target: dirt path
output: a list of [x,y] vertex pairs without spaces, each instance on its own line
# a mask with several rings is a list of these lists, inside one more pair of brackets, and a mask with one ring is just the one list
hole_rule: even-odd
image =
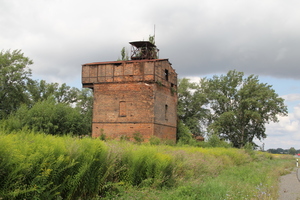
[[298,172],[296,167],[291,173],[280,177],[279,188],[279,200],[300,200],[300,183],[297,177],[297,174],[300,179],[300,168],[297,169],[299,169]]

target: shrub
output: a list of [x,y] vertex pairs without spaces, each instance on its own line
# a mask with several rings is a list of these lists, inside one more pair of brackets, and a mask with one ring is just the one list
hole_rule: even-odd
[[56,103],[53,98],[46,99],[48,100],[38,102],[31,108],[29,108],[24,105],[15,113],[10,115],[10,117],[5,121],[3,123],[4,128],[9,132],[15,130],[21,130],[25,126],[35,131],[54,135],[56,134],[61,135],[70,133],[75,134],[90,134],[90,125],[82,122],[82,115],[79,109],[73,108],[67,104],[61,103]]
[[150,144],[153,145],[159,145],[161,143],[160,138],[156,137],[157,136],[152,136],[149,140]]
[[144,141],[143,136],[140,132],[135,132],[133,135],[133,137],[136,143],[140,143],[139,144]]
[[129,137],[126,135],[121,135],[120,137],[120,141],[130,141],[130,137]]
[[227,148],[231,147],[231,144],[228,143],[222,140],[217,136],[219,135],[213,134],[208,138],[208,139],[207,143],[208,147],[223,147]]

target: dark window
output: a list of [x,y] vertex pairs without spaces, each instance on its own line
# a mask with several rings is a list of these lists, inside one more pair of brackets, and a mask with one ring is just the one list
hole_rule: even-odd
[[165,105],[165,120],[168,120],[167,115],[168,109],[168,105]]
[[169,73],[167,69],[165,69],[165,78],[168,82],[169,77]]

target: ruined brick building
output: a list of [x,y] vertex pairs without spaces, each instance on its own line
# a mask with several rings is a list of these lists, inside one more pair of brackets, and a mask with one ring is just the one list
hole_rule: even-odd
[[147,142],[152,136],[175,141],[176,139],[177,115],[177,74],[167,59],[158,59],[158,50],[155,45],[147,41],[130,42],[132,46],[131,61],[96,62],[82,65],[82,83],[84,87],[93,89],[94,93],[92,132],[92,137],[98,137],[103,133],[109,138],[117,139],[123,136],[131,138],[135,132],[139,132]]

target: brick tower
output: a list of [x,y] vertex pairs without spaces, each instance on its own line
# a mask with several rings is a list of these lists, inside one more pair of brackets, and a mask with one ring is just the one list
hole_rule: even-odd
[[123,136],[132,137],[134,133],[139,132],[147,142],[153,136],[163,139],[176,141],[177,113],[177,74],[167,59],[158,59],[158,50],[155,45],[147,41],[139,41],[137,42],[131,42],[132,48],[131,60],[127,61],[100,62],[90,63],[82,65],[82,83],[84,87],[93,89],[94,93],[92,132],[92,137],[98,137],[104,133],[108,138],[117,139]]

